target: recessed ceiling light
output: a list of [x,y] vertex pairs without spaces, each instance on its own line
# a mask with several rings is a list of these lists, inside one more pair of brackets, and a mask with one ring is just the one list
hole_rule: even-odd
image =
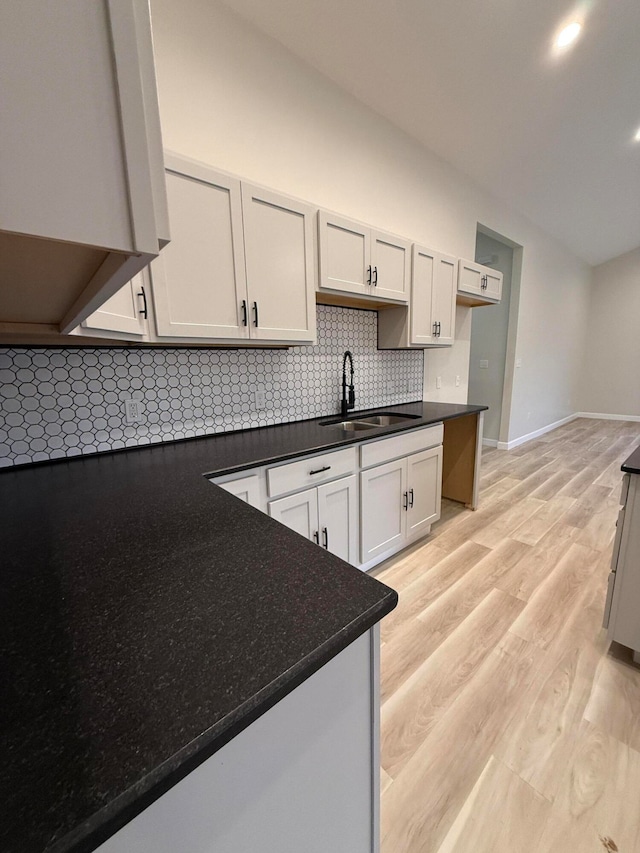
[[580,34],[582,27],[580,23],[574,21],[563,28],[558,35],[555,42],[556,46],[560,48],[563,48],[568,46],[574,42]]

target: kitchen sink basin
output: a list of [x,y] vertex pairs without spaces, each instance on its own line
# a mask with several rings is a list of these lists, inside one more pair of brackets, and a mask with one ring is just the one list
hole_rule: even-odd
[[374,428],[379,425],[377,424],[356,420],[345,420],[347,421],[333,422],[327,422],[320,424],[323,426],[330,426],[347,431],[360,431]]
[[396,413],[391,413],[375,414],[339,421],[333,420],[321,422],[321,426],[330,426],[341,429],[345,431],[362,431],[382,426],[387,426],[403,422],[407,420],[416,419],[421,416],[417,415]]
[[358,419],[362,423],[371,424],[375,426],[385,426],[400,423],[406,420],[419,418],[420,417],[416,415],[393,413],[383,414],[371,415]]

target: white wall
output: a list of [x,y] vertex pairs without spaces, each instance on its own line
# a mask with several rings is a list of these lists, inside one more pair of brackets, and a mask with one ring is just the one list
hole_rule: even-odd
[[640,417],[640,247],[594,268],[591,295],[587,345],[585,349],[585,364],[579,398],[579,409],[585,412]]
[[[490,265],[503,273],[502,299],[499,304],[474,308],[472,312],[471,340],[469,374],[469,402],[481,401],[490,407],[485,415],[484,426],[484,437],[497,442],[499,438],[503,397],[512,275],[513,249],[482,233],[478,233],[476,244],[476,260],[488,255],[494,255],[498,260]],[[480,368],[480,360],[487,360],[488,368]]]
[[[213,0],[151,0],[156,51],[161,116],[166,147],[225,170],[456,255],[473,258],[477,221],[524,246],[521,310],[527,313],[517,351],[527,368],[518,372],[514,396],[513,436],[542,427],[569,414],[586,319],[589,268],[537,228],[470,182],[467,178],[293,56],[273,40],[256,31]],[[469,344],[469,309],[460,309],[458,323],[462,337],[451,353],[426,354],[425,399],[466,400]],[[436,395],[434,378],[441,375],[443,388]],[[461,376],[461,386],[455,387],[455,375]],[[570,318],[560,319],[570,305]]]

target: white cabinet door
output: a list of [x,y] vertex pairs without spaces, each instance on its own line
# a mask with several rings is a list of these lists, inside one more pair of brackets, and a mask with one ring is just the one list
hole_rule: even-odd
[[224,483],[217,484],[226,491],[253,506],[257,508],[261,508],[259,481],[256,474],[244,476]]
[[437,264],[437,253],[421,246],[413,245],[411,303],[410,307],[411,317],[411,323],[410,344],[431,344],[436,342],[435,333],[436,329],[433,308],[435,269]]
[[501,297],[503,276],[501,272],[487,268],[485,268],[485,296],[496,301],[500,301]]
[[187,166],[168,158],[167,190],[173,240],[151,266],[151,272],[157,332],[159,337],[214,339],[248,339],[248,325],[244,324],[247,301],[240,185],[238,180],[194,163]]
[[480,297],[480,303],[484,302],[491,303],[500,301],[502,286],[502,273],[477,263],[460,259],[458,263],[458,281],[457,290],[462,296]]
[[269,515],[306,538],[319,542],[318,519],[318,505],[317,490],[313,488],[269,503]]
[[81,325],[81,329],[94,330],[98,333],[105,332],[115,332],[134,340],[141,340],[145,338],[147,333],[147,309],[150,296],[149,289],[145,285],[143,273],[139,273],[135,277],[108,300],[104,304],[100,309],[92,313]]
[[335,555],[352,564],[357,564],[358,526],[357,482],[355,474],[318,487],[318,522],[320,533],[320,544]]
[[320,211],[318,218],[319,227],[320,287],[331,290],[335,290],[367,296],[371,288],[370,241],[370,229],[362,224],[339,216]]
[[315,287],[313,235],[313,218],[315,211],[312,207],[264,189],[249,185],[242,182],[242,197],[250,331],[251,339],[302,343],[315,342]]
[[457,259],[446,254],[437,254],[434,270],[433,307],[432,317],[437,326],[437,332],[436,343],[440,345],[453,345],[455,337],[456,299],[457,282],[456,278],[457,266]]
[[482,280],[483,272],[481,266],[473,262],[467,261],[460,259],[459,263],[458,278],[458,291],[473,295],[482,295],[483,291],[482,286]]
[[406,486],[407,470],[405,459],[400,459],[373,468],[360,474],[361,500],[361,562],[365,563],[380,554],[400,546],[405,536],[405,512],[403,499],[407,490]]
[[370,294],[374,297],[408,302],[410,283],[411,251],[411,243],[398,237],[378,231],[371,230],[371,254],[370,263],[372,268]]
[[431,524],[440,518],[442,475],[442,445],[408,457],[407,462],[408,507],[406,536],[410,540],[420,537],[428,532]]

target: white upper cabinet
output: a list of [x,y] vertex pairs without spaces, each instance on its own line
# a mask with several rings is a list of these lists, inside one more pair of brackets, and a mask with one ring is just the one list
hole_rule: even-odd
[[183,167],[176,158],[167,157],[167,190],[172,231],[172,241],[152,265],[151,272],[157,336],[162,338],[245,339],[249,338],[247,294],[240,180],[191,163],[188,174],[177,170]]
[[373,229],[361,223],[320,210],[318,218],[320,265],[319,291],[334,291],[379,300],[387,300],[406,303],[408,299],[410,278],[410,242],[394,235]]
[[458,263],[458,275],[457,298],[460,303],[473,306],[499,302],[501,298],[503,274],[496,270],[474,262],[460,259]]
[[109,332],[109,338],[131,340],[147,340],[148,324],[149,292],[148,283],[145,277],[145,273],[141,272],[115,294],[99,309],[91,314],[74,333],[83,336],[100,336],[105,332]]
[[0,159],[0,313],[3,334],[66,334],[100,307],[153,259],[169,238],[162,151],[148,4],[143,0],[111,0],[107,2],[22,0],[3,4],[0,13],[0,75],[2,79],[2,155]]
[[456,297],[457,280],[456,275],[457,261],[454,257],[414,244],[412,250],[411,296],[409,308],[391,308],[380,312],[378,323],[379,347],[392,348],[449,346],[453,344],[455,335]]
[[299,343],[315,342],[316,330],[315,283],[315,262],[313,240],[313,220],[315,208],[265,189],[242,183],[242,198],[248,299],[250,303],[250,335],[252,339]]
[[271,191],[251,185],[197,163],[167,154],[167,189],[172,227],[172,242],[151,267],[151,274],[157,337],[158,341],[217,342],[313,343],[315,339],[315,264],[313,234],[314,208]]

